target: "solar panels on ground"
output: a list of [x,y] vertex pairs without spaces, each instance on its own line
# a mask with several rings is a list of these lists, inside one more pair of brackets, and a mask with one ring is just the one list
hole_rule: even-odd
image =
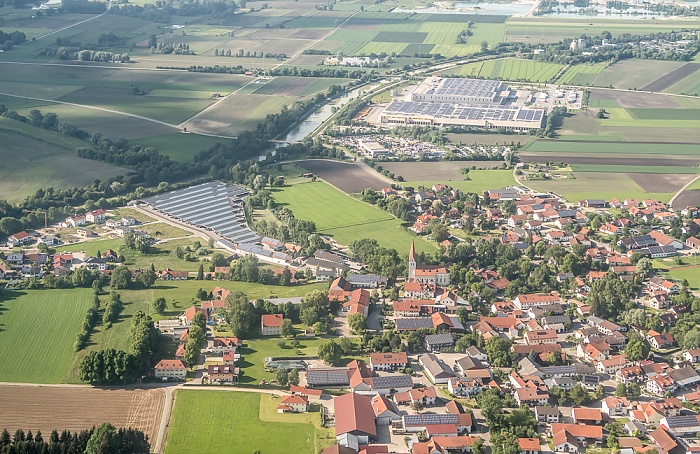
[[259,241],[260,236],[248,229],[243,209],[240,203],[249,193],[243,186],[229,185],[216,181],[206,183],[144,199],[149,204],[156,210],[201,228],[211,229],[226,239],[234,243]]

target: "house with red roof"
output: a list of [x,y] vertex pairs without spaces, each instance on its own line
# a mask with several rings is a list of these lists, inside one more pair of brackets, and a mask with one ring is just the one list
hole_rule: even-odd
[[537,438],[518,438],[518,442],[520,449],[520,454],[539,454],[541,450],[540,445],[540,440]]
[[261,334],[265,336],[277,336],[281,335],[281,324],[283,320],[283,314],[266,314],[261,317]]
[[187,308],[183,314],[179,318],[182,325],[189,327],[196,313],[202,313],[205,320],[209,320],[208,314],[206,310],[196,306],[192,306]]
[[374,371],[378,370],[391,371],[406,368],[408,364],[408,358],[406,352],[390,353],[371,353],[369,362],[370,368]]
[[106,216],[106,212],[102,208],[98,208],[98,209],[90,211],[91,212],[86,213],[85,218],[88,223],[96,223],[104,221]]
[[9,246],[14,247],[23,245],[28,243],[33,239],[26,231],[22,231],[16,233],[9,236],[7,242]]
[[184,364],[181,360],[165,360],[165,359],[158,362],[158,363],[154,368],[154,374],[156,378],[164,381],[173,380],[183,380],[186,378],[187,370]]
[[308,407],[309,405],[307,396],[306,396],[296,394],[283,397],[280,403],[277,407],[278,413],[288,413],[286,412],[301,413],[308,412]]

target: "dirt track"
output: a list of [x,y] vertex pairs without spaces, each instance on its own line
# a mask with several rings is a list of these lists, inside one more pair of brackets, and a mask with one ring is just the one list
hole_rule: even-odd
[[697,175],[691,174],[659,174],[637,173],[628,173],[627,175],[647,192],[654,193],[674,193],[681,189]]
[[370,188],[374,190],[379,190],[390,185],[384,178],[369,168],[365,169],[361,164],[336,161],[320,160],[306,160],[296,162],[301,167],[317,175],[329,183],[345,192],[350,194],[360,192],[366,188]]
[[163,409],[164,393],[162,389],[145,389],[125,390],[93,388],[89,387],[30,386],[1,384],[0,389],[0,400],[2,407],[0,414],[0,428],[6,428],[12,433],[19,428],[35,432],[40,429],[46,438],[53,429],[79,431],[107,422],[117,427],[132,427],[142,430],[149,438],[152,445],[155,443],[157,431]]
[[668,88],[683,79],[689,76],[700,69],[700,64],[696,63],[687,63],[681,67],[667,74],[653,82],[640,89],[643,91],[649,91],[660,92]]

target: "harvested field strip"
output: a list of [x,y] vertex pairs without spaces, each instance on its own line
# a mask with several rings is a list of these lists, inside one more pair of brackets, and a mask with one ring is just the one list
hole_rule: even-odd
[[2,384],[0,388],[0,397],[3,403],[3,410],[0,414],[0,427],[6,428],[13,433],[19,428],[35,432],[40,429],[47,438],[53,429],[79,431],[108,422],[117,427],[132,427],[143,431],[154,445],[163,409],[165,393],[159,389],[140,390],[102,389],[85,386],[74,387],[15,385]]
[[578,153],[631,154],[657,154],[680,155],[700,155],[700,145],[693,144],[651,143],[642,143],[626,142],[622,143],[614,142],[585,142],[554,140],[536,140],[526,145],[520,150],[531,152],[565,152]]
[[560,155],[555,157],[550,154],[544,153],[538,154],[529,152],[519,153],[520,160],[524,162],[530,162],[545,163],[549,161],[562,161],[571,165],[577,164],[584,165],[613,165],[626,166],[630,165],[643,166],[678,166],[683,167],[700,165],[700,156],[691,158],[685,155],[672,155],[658,154],[660,155],[643,154],[639,155],[631,154],[619,156],[603,156],[593,153],[573,153]]
[[652,193],[659,192],[676,192],[683,188],[688,183],[698,176],[695,174],[679,174],[667,173],[661,174],[639,173],[628,173],[627,175],[645,190]]
[[653,91],[658,92],[663,91],[683,79],[692,75],[700,69],[700,64],[696,63],[688,63],[674,70],[653,82],[640,89],[643,91]]
[[571,167],[575,172],[618,173],[647,173],[664,174],[668,173],[687,174],[696,174],[700,172],[700,168],[696,166],[692,167],[678,166],[656,166],[652,165],[648,166],[638,165],[604,165],[582,164],[572,164]]

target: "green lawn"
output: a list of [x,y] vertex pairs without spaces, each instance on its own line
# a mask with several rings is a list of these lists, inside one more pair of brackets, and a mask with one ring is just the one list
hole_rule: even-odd
[[698,266],[699,259],[695,257],[684,258],[684,262],[691,264],[692,266],[672,268],[668,270],[668,273],[671,278],[678,281],[685,279],[687,280],[691,289],[696,290],[700,289],[700,266]]
[[[635,154],[653,154],[676,155],[696,155],[700,154],[700,145],[694,144],[664,144],[626,143],[615,142],[597,143],[593,144],[586,142],[574,142],[551,140],[535,140],[522,148],[522,151],[535,152],[584,153],[598,153],[614,155]],[[561,159],[565,159],[561,154]]]
[[76,335],[81,329],[86,310],[90,307],[92,300],[92,289],[68,289],[66,290],[38,290],[3,293],[0,302],[0,381],[42,383],[59,383],[64,381],[73,353],[73,345]]
[[353,241],[365,238],[374,238],[384,247],[396,249],[400,253],[407,253],[411,240],[415,240],[418,251],[432,252],[436,247],[423,238],[418,238],[403,227],[401,221],[384,211],[351,197],[323,181],[298,183],[273,190],[273,197],[277,203],[288,206],[297,218],[315,222],[317,230],[321,233],[330,235],[341,244],[348,245]]
[[561,75],[557,81],[560,84],[568,84],[582,86],[588,85],[597,75],[605,69],[608,63],[599,63],[595,64],[581,64],[570,67]]
[[154,222],[156,223],[147,224],[139,227],[139,229],[147,232],[156,239],[166,239],[190,236],[194,235],[193,233],[163,222]]
[[295,418],[288,418],[296,422],[267,421],[261,420],[261,399],[269,399],[261,394],[236,392],[180,390],[177,394],[165,449],[166,454],[205,452],[220,452],[232,448],[231,452],[252,453],[259,449],[262,453],[278,453],[313,454],[315,450],[315,435],[316,429],[312,423]]
[[[317,338],[313,337],[307,338],[298,338],[300,345],[298,351],[292,345],[292,339],[274,338],[268,338],[252,339],[245,341],[244,345],[241,351],[242,358],[239,364],[241,368],[242,375],[239,380],[243,384],[258,384],[262,379],[269,380],[274,379],[274,374],[265,372],[264,367],[264,357],[291,356],[316,356],[320,345],[329,339]],[[280,347],[277,343],[281,340],[285,340],[286,344],[285,348]]]
[[[416,187],[420,186],[429,187],[437,183],[448,184],[453,187],[461,190],[465,192],[471,192],[481,194],[484,190],[493,189],[499,189],[516,184],[511,170],[474,170],[469,172],[469,180],[456,180],[446,181],[442,180],[420,181],[412,181],[404,183],[404,186],[411,186]],[[490,164],[489,162],[484,162],[484,166]]]
[[219,143],[224,143],[229,142],[225,139],[199,135],[195,134],[172,133],[164,135],[132,140],[131,143],[145,147],[153,147],[159,150],[162,155],[166,155],[173,159],[184,162],[192,162],[194,156],[200,152],[206,150]]

